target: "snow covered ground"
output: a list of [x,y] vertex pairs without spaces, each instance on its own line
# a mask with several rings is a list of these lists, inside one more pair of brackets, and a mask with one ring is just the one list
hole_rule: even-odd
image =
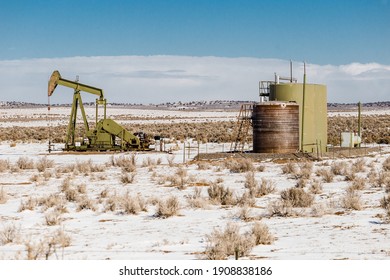
[[[246,258],[255,259],[390,259],[390,245],[388,241],[390,225],[383,222],[384,211],[380,206],[380,200],[385,194],[384,188],[372,186],[368,179],[370,172],[380,172],[390,149],[386,147],[381,153],[364,157],[364,167],[355,175],[367,179],[364,188],[358,191],[362,210],[349,210],[344,207],[342,201],[350,182],[346,180],[344,175],[336,175],[331,183],[322,182],[322,189],[315,196],[313,206],[306,208],[292,208],[289,217],[270,215],[270,204],[280,200],[280,191],[296,186],[299,180],[281,170],[287,163],[267,161],[254,163],[256,180],[266,179],[274,182],[275,192],[256,199],[255,204],[248,209],[250,219],[241,219],[242,206],[213,204],[208,195],[209,182],[222,178],[222,184],[232,190],[238,198],[245,192],[246,173],[234,173],[217,162],[206,162],[204,166],[190,161],[183,163],[183,152],[180,148],[171,155],[157,152],[135,154],[136,166],[134,181],[127,183],[122,182],[123,170],[118,166],[112,165],[113,160],[125,157],[131,158],[132,154],[68,154],[57,151],[48,154],[46,143],[20,143],[13,147],[8,143],[1,143],[0,148],[1,173],[0,186],[4,198],[0,205],[0,252],[1,259],[27,259],[29,250],[37,253],[39,246],[45,247],[56,235],[70,238],[65,246],[55,245],[49,255],[49,259],[87,259],[91,260],[108,259],[166,259],[179,260],[203,258],[206,245],[206,235],[211,233],[215,228],[223,230],[229,222],[240,226],[242,232],[248,231],[256,220],[267,225],[275,240],[272,244],[256,246]],[[125,197],[127,193],[131,197],[141,197],[146,205],[146,210],[133,214],[126,213],[120,206],[113,210],[107,210],[110,197]],[[172,196],[178,198],[180,207],[178,214],[167,218],[158,217],[156,202]],[[93,209],[80,209],[80,202],[70,200],[65,197],[62,186],[68,177],[70,188],[77,189],[77,197],[90,200]],[[315,162],[308,182],[321,181],[318,169],[331,169],[332,159]],[[193,195],[196,187],[201,189],[201,196],[205,204],[203,208],[193,208],[188,198]],[[54,225],[49,225],[51,214],[59,203],[63,210]],[[55,163],[39,173],[36,165],[45,157]],[[167,176],[184,173],[184,183],[175,186]],[[35,166],[24,169],[17,168],[22,159],[34,161]],[[14,239],[9,242],[4,242],[4,235],[14,228]],[[337,162],[344,162],[351,169],[358,159],[341,159]],[[208,152],[221,150],[220,144],[208,144]],[[50,198],[60,198],[52,205],[42,202]],[[38,258],[46,258],[41,252]],[[29,202],[34,206],[28,209]],[[35,204],[30,201],[42,201]]]
[[[386,223],[386,214],[379,201],[386,195],[386,182],[390,186],[390,176],[383,166],[390,153],[390,146],[383,146],[380,152],[360,158],[324,159],[310,163],[298,162],[292,164],[298,172],[285,171],[290,162],[270,159],[251,163],[258,186],[264,180],[274,185],[274,192],[257,197],[248,207],[238,203],[223,205],[212,200],[208,191],[211,186],[218,185],[231,190],[237,203],[248,190],[245,185],[251,172],[233,172],[229,165],[234,159],[199,162],[191,161],[198,152],[197,148],[183,154],[183,142],[167,144],[167,149],[172,148],[173,153],[151,152],[104,154],[82,153],[62,153],[60,144],[55,145],[56,151],[48,154],[47,143],[15,143],[1,142],[0,147],[0,259],[39,259],[96,260],[107,259],[128,260],[183,260],[204,259],[208,245],[207,238],[215,229],[224,230],[229,223],[238,225],[243,235],[259,222],[267,226],[274,239],[271,244],[255,246],[244,258],[249,259],[319,260],[340,259],[390,259],[390,246],[388,239],[390,232],[390,224]],[[238,112],[192,112],[157,110],[123,112],[109,107],[108,114],[120,122],[175,122],[218,121],[234,120]],[[0,111],[0,126],[47,126],[46,109],[2,109]],[[280,210],[281,192],[296,186],[300,186],[315,199],[309,207],[289,207]],[[159,206],[172,196],[178,200],[178,211],[169,217],[159,216]],[[355,181],[354,177],[363,178],[363,185],[353,193],[359,208],[348,207],[345,202],[347,191]],[[67,123],[70,108],[56,108],[51,110],[52,125]],[[207,153],[227,151],[230,143],[208,143],[200,145],[200,152]],[[303,177],[299,172],[306,164],[311,171]],[[94,108],[87,108],[87,113],[93,120]],[[198,147],[198,143],[191,143],[191,147]],[[285,215],[276,214],[278,209]],[[136,165],[129,164],[132,159]],[[336,167],[343,170],[337,172]]]

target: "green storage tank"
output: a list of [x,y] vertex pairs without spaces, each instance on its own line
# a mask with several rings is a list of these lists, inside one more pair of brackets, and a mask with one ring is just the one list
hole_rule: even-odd
[[301,150],[305,152],[326,152],[327,144],[327,90],[325,85],[313,84],[294,83],[270,84],[270,90],[269,101],[284,101],[286,102],[293,101],[299,104],[299,128],[300,134],[299,141]]

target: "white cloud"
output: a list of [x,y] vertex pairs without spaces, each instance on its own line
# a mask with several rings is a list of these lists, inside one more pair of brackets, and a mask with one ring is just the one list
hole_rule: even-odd
[[[157,103],[173,101],[210,100],[222,99],[227,100],[258,100],[258,80],[273,80],[275,72],[283,76],[289,76],[289,61],[274,59],[207,57],[170,56],[119,56],[117,57],[80,57],[0,61],[0,100],[7,101],[23,101],[41,103],[47,103],[47,82],[53,70],[59,70],[62,76],[67,79],[74,79],[79,76],[80,82],[104,89],[105,95],[109,102],[150,103]],[[390,100],[390,66],[373,63],[365,64],[354,63],[340,66],[307,64],[307,71],[308,83],[326,84],[328,88],[328,102],[363,102],[386,101]],[[71,103],[72,93],[70,89],[57,87],[56,91],[51,98],[51,103]],[[303,74],[303,62],[294,62],[293,74],[301,83]],[[96,98],[87,94],[83,95],[84,101],[92,101]]]

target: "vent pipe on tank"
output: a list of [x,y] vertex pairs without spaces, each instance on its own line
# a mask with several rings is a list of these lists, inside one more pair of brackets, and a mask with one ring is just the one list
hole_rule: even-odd
[[301,151],[303,151],[304,143],[304,132],[305,108],[305,97],[306,79],[306,64],[304,60],[304,69],[303,84],[303,88],[302,105],[302,116],[301,133]]

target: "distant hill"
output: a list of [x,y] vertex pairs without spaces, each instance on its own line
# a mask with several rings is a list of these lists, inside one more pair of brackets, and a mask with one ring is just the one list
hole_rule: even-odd
[[[217,100],[211,101],[174,102],[170,102],[158,104],[146,104],[124,103],[109,103],[108,106],[113,107],[122,107],[138,109],[158,109],[189,110],[236,110],[240,108],[241,104],[248,103],[252,103],[257,101],[243,101],[221,100]],[[34,108],[47,107],[47,104],[30,103],[26,102],[10,101],[0,101],[0,107],[5,108]],[[328,103],[328,110],[355,110],[357,107],[357,103]],[[367,109],[379,109],[390,108],[390,101],[362,103],[362,106]],[[54,107],[67,107],[72,104],[50,104]],[[84,106],[95,106],[94,102],[84,103]]]

